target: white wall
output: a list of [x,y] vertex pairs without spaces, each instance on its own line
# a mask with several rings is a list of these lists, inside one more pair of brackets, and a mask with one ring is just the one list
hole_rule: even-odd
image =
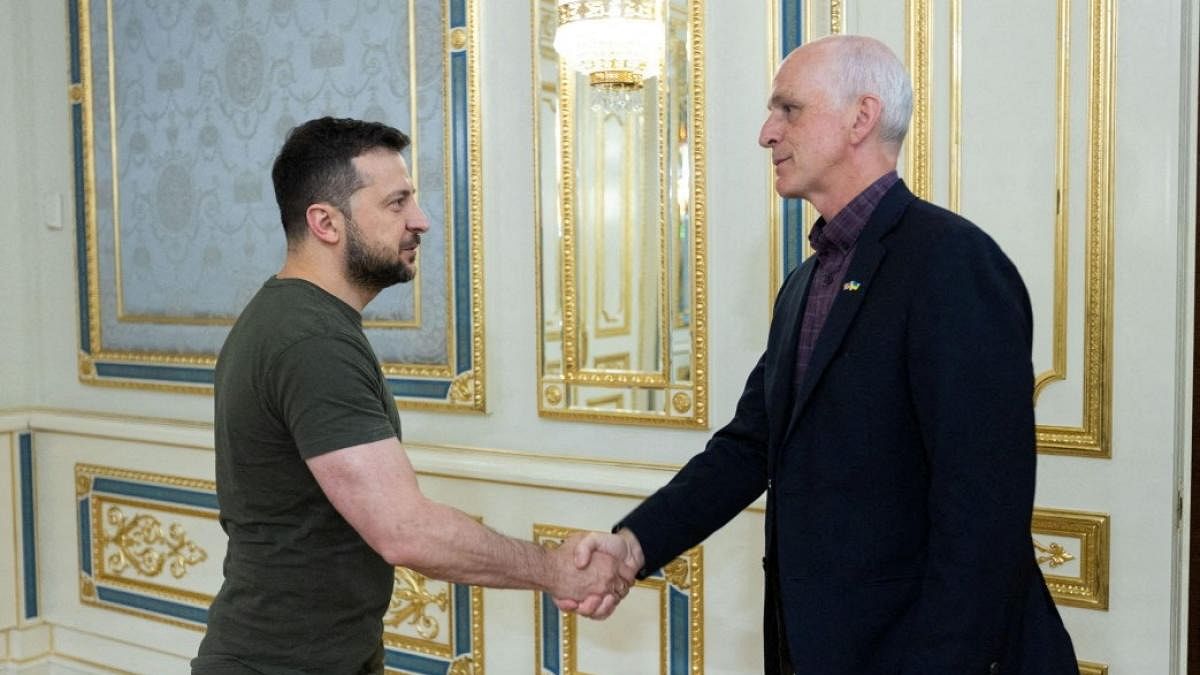
[[33,186],[22,170],[23,158],[33,154],[34,149],[23,143],[25,133],[33,123],[33,117],[25,107],[22,98],[28,90],[33,63],[21,37],[28,27],[30,11],[25,3],[2,6],[0,10],[0,140],[0,219],[0,294],[4,315],[0,322],[0,409],[30,402],[28,363],[32,362],[31,332],[27,323],[31,318],[29,312],[34,300],[33,266],[27,263],[32,246],[29,197]]

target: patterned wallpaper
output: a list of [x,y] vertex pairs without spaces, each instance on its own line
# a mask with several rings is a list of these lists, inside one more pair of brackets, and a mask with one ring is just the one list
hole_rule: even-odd
[[[389,375],[445,378],[443,382],[392,383],[400,396],[407,390],[444,398],[453,379],[474,368],[477,324],[471,305],[481,294],[474,270],[478,269],[476,195],[468,194],[478,161],[469,52],[472,11],[465,0],[389,2],[381,0],[232,0],[137,2],[72,0],[76,93],[81,192],[87,241],[81,244],[82,351],[98,359],[209,366],[240,309],[283,261],[284,241],[270,177],[271,164],[289,128],[322,114],[375,120],[394,125],[414,138],[407,157],[432,229],[424,238],[417,281],[385,290],[364,312],[368,334]],[[120,377],[169,375],[162,366],[157,373],[125,368]],[[197,382],[212,381],[201,373],[175,377]],[[472,387],[455,383],[461,395]],[[93,368],[103,377],[105,363]]]

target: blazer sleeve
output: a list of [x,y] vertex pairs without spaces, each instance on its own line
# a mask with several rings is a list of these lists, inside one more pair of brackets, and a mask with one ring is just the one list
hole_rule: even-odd
[[645,558],[645,565],[638,576],[644,577],[703,540],[738,514],[765,490],[767,471],[767,422],[764,404],[764,355],[750,373],[732,421],[715,434],[708,442],[704,451],[693,457],[671,480],[620,521],[614,528],[628,527],[639,539]]
[[920,597],[908,619],[907,633],[915,638],[907,652],[902,673],[986,673],[1000,659],[1007,628],[1021,608],[1031,569],[1030,525],[1036,466],[1033,406],[1032,315],[1028,295],[1016,269],[987,235],[971,225],[928,244],[931,252],[909,310],[909,383],[928,465],[928,555]]

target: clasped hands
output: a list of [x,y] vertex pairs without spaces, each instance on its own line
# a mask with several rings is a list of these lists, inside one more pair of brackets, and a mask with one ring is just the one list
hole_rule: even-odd
[[626,528],[615,534],[598,532],[578,533],[568,537],[556,551],[558,581],[551,590],[556,605],[561,611],[572,612],[597,620],[605,619],[614,611],[618,603],[627,595],[644,563],[641,547],[635,535]]

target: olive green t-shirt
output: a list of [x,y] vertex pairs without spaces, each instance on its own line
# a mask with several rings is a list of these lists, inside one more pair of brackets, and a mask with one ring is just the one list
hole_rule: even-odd
[[193,666],[199,673],[210,664],[218,673],[232,662],[262,673],[358,673],[378,654],[382,636],[382,618],[390,602],[394,571],[335,510],[308,469],[304,460],[335,450],[400,435],[400,420],[375,354],[363,333],[360,313],[337,298],[305,280],[270,278],[256,294],[232,328],[219,355],[215,376],[216,484],[221,524],[229,538],[223,584],[209,611],[207,632]]

